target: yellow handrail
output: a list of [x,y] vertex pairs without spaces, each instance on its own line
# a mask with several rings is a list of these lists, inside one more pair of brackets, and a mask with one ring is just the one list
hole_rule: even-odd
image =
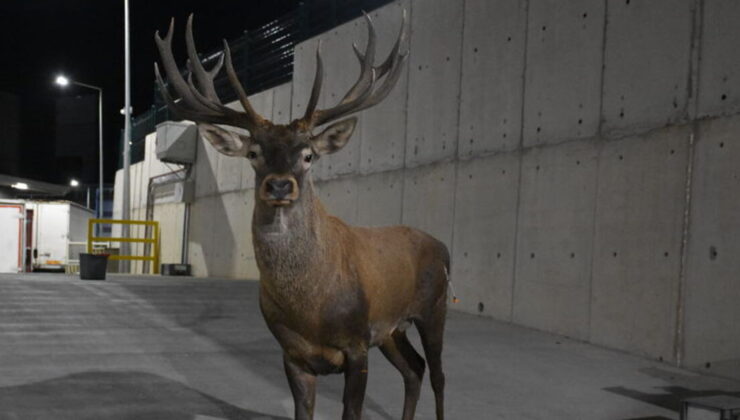
[[[89,219],[88,224],[88,231],[87,252],[92,254],[92,248],[93,242],[116,242],[139,243],[152,243],[152,256],[118,255],[111,255],[108,259],[115,260],[125,260],[152,261],[154,275],[159,273],[160,251],[160,234],[159,223],[155,221],[125,220],[107,219]],[[143,225],[152,227],[152,238],[135,238],[113,237],[99,237],[93,236],[94,229],[92,228],[97,224]]]

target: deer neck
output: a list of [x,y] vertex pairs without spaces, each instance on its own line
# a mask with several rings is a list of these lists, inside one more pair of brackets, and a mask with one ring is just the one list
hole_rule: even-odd
[[326,254],[325,240],[326,236],[326,214],[314,190],[312,181],[307,179],[302,189],[300,198],[290,207],[271,207],[256,197],[252,228],[255,253],[262,280],[269,283],[276,289],[290,289],[294,292],[303,285],[311,283],[307,281],[317,267],[321,267]]

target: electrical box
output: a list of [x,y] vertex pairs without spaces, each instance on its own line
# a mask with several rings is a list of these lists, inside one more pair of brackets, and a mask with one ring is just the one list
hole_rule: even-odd
[[156,125],[156,155],[159,160],[164,162],[178,164],[191,164],[195,162],[198,131],[196,125],[189,123],[168,121]]

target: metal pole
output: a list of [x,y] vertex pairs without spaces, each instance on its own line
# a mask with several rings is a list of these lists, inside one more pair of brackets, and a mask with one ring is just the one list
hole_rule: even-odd
[[98,114],[99,122],[99,188],[98,217],[103,219],[103,201],[104,173],[104,166],[103,133],[103,91],[101,87],[99,91],[99,97],[98,106],[99,110]]
[[[123,158],[123,200],[122,219],[126,220],[130,220],[130,154],[131,132],[131,125],[130,68],[129,10],[129,0],[124,0],[125,30],[124,38],[125,42],[125,102],[124,109],[125,116]],[[123,237],[129,237],[129,228],[127,224],[122,224],[122,233]],[[122,255],[128,255],[128,243],[121,244]],[[125,260],[123,266],[124,272],[128,272],[129,264]]]

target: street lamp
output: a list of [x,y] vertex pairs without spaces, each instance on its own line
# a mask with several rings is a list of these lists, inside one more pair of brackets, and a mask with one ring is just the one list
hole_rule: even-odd
[[103,182],[104,178],[103,171],[104,166],[103,163],[103,88],[72,80],[62,75],[58,75],[55,80],[55,83],[61,87],[65,87],[72,84],[96,90],[98,93],[98,111],[99,133],[99,187],[98,212],[98,217],[103,217]]

